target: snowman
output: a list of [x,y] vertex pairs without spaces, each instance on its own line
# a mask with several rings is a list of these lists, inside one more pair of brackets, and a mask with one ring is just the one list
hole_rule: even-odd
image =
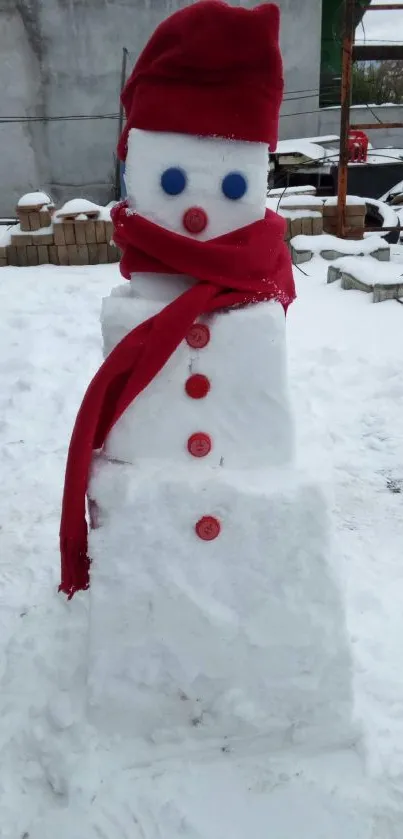
[[[88,388],[75,424],[67,464],[61,532],[62,590],[69,596],[89,587],[88,713],[93,724],[108,734],[142,739],[156,746],[187,741],[224,744],[264,735],[271,747],[308,742],[322,749],[349,742],[352,728],[350,660],[340,595],[330,567],[327,506],[320,487],[298,467],[294,450],[294,424],[288,396],[285,335],[286,312],[295,295],[291,263],[284,239],[284,221],[266,208],[268,154],[275,148],[283,87],[278,7],[266,3],[251,10],[212,0],[202,0],[173,14],[157,28],[140,57],[122,95],[127,119],[118,154],[126,163],[127,200],[113,209],[114,239],[122,251],[121,272],[126,281],[103,302],[102,323],[105,361]],[[89,540],[84,510],[87,498],[90,519]]]

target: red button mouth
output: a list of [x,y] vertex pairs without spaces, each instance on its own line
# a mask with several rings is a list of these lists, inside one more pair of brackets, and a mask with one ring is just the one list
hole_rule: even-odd
[[198,234],[204,231],[208,224],[208,217],[205,211],[199,207],[190,207],[185,213],[183,217],[183,226],[189,233]]

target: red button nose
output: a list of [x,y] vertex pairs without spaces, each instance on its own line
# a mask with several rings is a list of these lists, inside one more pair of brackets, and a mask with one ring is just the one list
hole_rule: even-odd
[[198,234],[204,231],[208,223],[208,217],[205,211],[199,207],[190,207],[185,213],[183,217],[183,225],[187,231],[194,234]]

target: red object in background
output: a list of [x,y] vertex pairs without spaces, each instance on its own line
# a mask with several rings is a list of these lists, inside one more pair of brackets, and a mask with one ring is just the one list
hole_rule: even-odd
[[348,140],[349,162],[360,163],[367,162],[369,138],[363,131],[351,128],[349,132]]

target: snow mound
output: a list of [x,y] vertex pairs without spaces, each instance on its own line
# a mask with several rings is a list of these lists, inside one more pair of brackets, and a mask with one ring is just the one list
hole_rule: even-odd
[[32,192],[34,193],[29,193],[21,197],[18,202],[17,207],[21,209],[25,209],[41,207],[42,205],[53,206],[53,202],[49,195],[43,192]]

